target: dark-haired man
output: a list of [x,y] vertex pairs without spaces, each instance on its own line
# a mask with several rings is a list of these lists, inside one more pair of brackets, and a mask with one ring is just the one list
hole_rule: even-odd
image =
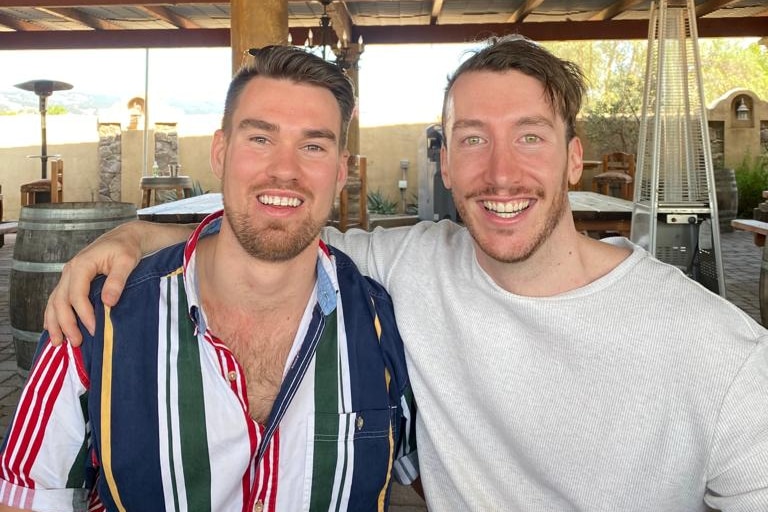
[[107,306],[99,299],[104,280],[94,280],[90,296],[97,315],[96,327],[80,347],[50,345],[45,333],[0,456],[0,510],[263,511],[384,511],[388,505],[392,470],[406,484],[416,476],[409,425],[412,412],[404,355],[389,296],[379,285],[362,276],[346,255],[318,240],[321,227],[326,224],[334,198],[346,180],[346,134],[355,103],[352,84],[337,67],[296,48],[274,46],[258,50],[230,84],[221,129],[214,134],[210,164],[222,183],[224,210],[208,217],[187,241],[146,257],[128,279],[121,304]]

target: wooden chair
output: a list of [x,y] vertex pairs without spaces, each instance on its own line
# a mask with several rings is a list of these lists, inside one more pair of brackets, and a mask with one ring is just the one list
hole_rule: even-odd
[[633,185],[635,174],[635,159],[634,154],[621,152],[616,152],[603,155],[603,165],[602,172],[593,177],[592,182],[592,187],[593,191],[603,194],[622,198],[628,200],[633,200]]
[[[59,203],[63,201],[63,160],[59,159],[50,160],[50,179],[41,179],[26,183],[21,185],[21,206],[25,206],[42,202],[47,202],[43,199],[47,199],[51,203]],[[56,181],[55,191],[52,187],[52,178]]]
[[352,228],[368,229],[367,200],[367,157],[359,155],[350,155],[348,168],[349,170],[346,185],[342,190],[339,198],[338,221],[331,223],[343,231]]

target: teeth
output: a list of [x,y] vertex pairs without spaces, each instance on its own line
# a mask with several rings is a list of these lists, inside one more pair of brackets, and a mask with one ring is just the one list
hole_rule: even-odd
[[281,196],[261,195],[257,198],[262,204],[275,206],[294,207],[299,207],[302,203],[298,198]]
[[500,202],[492,201],[483,201],[483,205],[486,209],[495,213],[502,218],[512,218],[528,207],[531,202],[528,200],[521,200],[517,201]]

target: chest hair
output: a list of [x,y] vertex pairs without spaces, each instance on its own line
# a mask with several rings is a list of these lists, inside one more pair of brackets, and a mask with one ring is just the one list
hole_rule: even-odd
[[233,353],[245,373],[250,416],[256,421],[262,424],[266,422],[281,386],[286,361],[296,335],[304,308],[289,311],[279,310],[256,313],[250,312],[228,312],[224,315],[218,314],[208,315],[211,330]]

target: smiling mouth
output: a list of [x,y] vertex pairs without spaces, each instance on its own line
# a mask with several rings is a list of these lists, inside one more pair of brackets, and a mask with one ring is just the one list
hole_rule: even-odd
[[488,211],[502,218],[511,218],[516,216],[530,206],[530,200],[525,199],[523,200],[509,201],[505,202],[493,201],[483,201],[482,203],[487,212]]
[[299,206],[304,202],[299,199],[294,197],[277,196],[267,195],[258,195],[258,201],[262,204],[271,206],[275,206],[288,207],[295,208]]

